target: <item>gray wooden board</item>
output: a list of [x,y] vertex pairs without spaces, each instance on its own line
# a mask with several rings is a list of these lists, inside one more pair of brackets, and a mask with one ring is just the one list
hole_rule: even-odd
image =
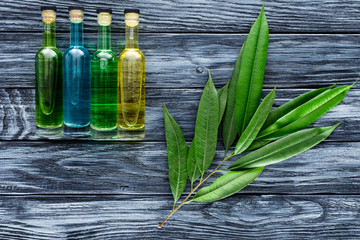
[[[219,1],[208,1],[204,0],[198,1],[185,0],[167,1],[152,0],[146,1],[124,1],[98,0],[88,1],[82,0],[78,1],[72,0],[48,0],[45,5],[54,5],[58,7],[57,26],[60,31],[68,31],[69,27],[68,6],[73,5],[80,5],[85,7],[85,30],[90,31],[96,31],[96,7],[110,7],[114,10],[113,19],[113,30],[124,31],[123,9],[137,7],[141,9],[141,18],[140,31],[145,32],[221,32],[225,33],[238,32],[248,32],[252,23],[256,18],[260,11],[264,1],[260,0],[255,1],[251,0],[239,1],[235,0]],[[360,33],[359,1],[353,0],[346,0],[342,1],[334,0],[321,1],[301,0],[286,1],[280,0],[266,1],[266,13],[270,31],[275,32],[293,33],[304,32],[345,32]],[[26,2],[20,1],[3,1],[0,10],[1,31],[40,31],[41,25],[41,17],[40,6],[46,3],[36,0],[27,0]]]
[[[19,141],[17,142],[0,142],[0,174],[1,178],[0,189],[0,194],[120,194],[141,195],[145,194],[158,196],[163,195],[172,195],[168,180],[166,143],[117,143],[55,142],[39,142]],[[260,177],[248,187],[241,191],[241,193],[252,194],[359,194],[360,186],[360,168],[359,164],[360,142],[324,142],[318,146],[284,162],[266,167]],[[224,154],[224,150],[218,150],[211,170],[220,162]],[[230,164],[232,160],[224,165]],[[216,175],[221,176],[222,172]]]
[[[202,91],[202,88],[166,89],[147,88],[146,93],[146,99],[145,132],[146,134],[145,141],[165,141],[163,122],[163,105],[166,104],[169,111],[181,127],[187,140],[191,141],[193,135],[198,105]],[[3,119],[0,122],[0,140],[14,140],[18,139],[25,140],[37,140],[35,125],[35,93],[34,89],[0,89],[0,115]],[[359,101],[358,97],[360,94],[360,89],[351,89],[342,103],[341,103],[313,124],[313,126],[327,126],[342,122],[342,123],[329,139],[337,141],[360,141],[360,129],[356,126],[360,126],[359,111]],[[310,89],[278,89],[274,105],[278,106],[309,90]],[[263,93],[268,94],[271,89],[265,89]],[[69,139],[65,137],[55,139]],[[205,86],[205,80],[201,83]]]
[[[141,8],[140,47],[146,58],[146,138],[138,143],[80,141],[62,138],[54,139],[41,139],[35,136],[34,95],[34,57],[41,44],[41,20],[39,7],[45,3],[37,0],[21,1],[0,1],[0,154],[0,239],[239,239],[360,239],[359,158],[360,152],[359,87],[355,86],[342,103],[320,119],[312,126],[325,126],[342,122],[329,139],[312,149],[287,161],[267,167],[258,179],[233,197],[214,203],[187,205],[171,219],[161,231],[155,227],[172,209],[172,198],[167,177],[167,157],[163,126],[162,105],[166,103],[169,111],[179,123],[188,142],[192,139],[197,108],[202,89],[207,79],[207,69],[210,69],[217,88],[223,86],[230,77],[236,57],[244,39],[261,8],[262,1],[187,1],[103,1],[50,0],[45,4],[58,6],[57,19],[57,45],[62,52],[69,44],[69,24],[67,6],[76,4],[85,6],[85,46],[93,53],[96,49],[97,30],[95,9],[100,6],[113,8],[112,45],[117,56],[124,47],[124,35],[123,8]],[[321,1],[299,0],[290,1],[273,0],[266,2],[266,14],[270,30],[269,51],[264,85],[266,94],[276,85],[278,89],[275,107],[308,90],[337,83],[350,84],[359,79],[360,53],[360,1]],[[214,164],[224,155],[220,141]]]
[[[214,80],[217,86],[224,85],[231,76],[235,61],[246,34],[140,34],[140,47],[146,57],[146,87],[173,88],[203,87],[203,82],[208,76],[206,69],[210,69]],[[287,34],[270,34],[268,57],[265,79],[266,86],[274,86],[291,88],[328,86],[337,83],[352,83],[359,79],[360,53],[360,35],[339,34],[333,35],[325,34],[309,35]],[[34,87],[35,83],[35,54],[42,47],[41,33],[34,34],[14,33],[0,33],[0,71],[3,77],[1,87]],[[112,48],[118,56],[124,45],[124,34],[112,34]],[[97,33],[88,33],[86,37],[85,45],[92,54],[96,49]],[[57,44],[62,53],[69,45],[69,33],[57,34]]]
[[173,204],[170,196],[106,196],[102,195],[86,196],[22,196],[0,197],[0,212],[4,213],[0,220],[0,239],[7,239],[77,240],[124,239],[226,239],[268,239],[272,240],[285,239],[332,239],[351,240],[360,238],[360,225],[359,221],[360,201],[360,196],[330,196],[326,195],[312,196],[287,196],[269,195],[249,196],[237,195],[220,202],[208,203],[193,203],[186,205],[170,219],[168,223],[161,230],[156,227],[168,213]]

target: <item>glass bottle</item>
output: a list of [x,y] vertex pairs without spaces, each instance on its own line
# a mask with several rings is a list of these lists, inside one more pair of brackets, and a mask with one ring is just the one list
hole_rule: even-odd
[[144,128],[145,130],[145,59],[143,54],[138,48],[138,39],[139,9],[125,9],[125,23],[126,27],[125,32],[125,48],[120,55],[118,63],[118,80],[119,84],[118,95],[118,137],[125,139],[142,139],[145,135]]
[[85,135],[89,134],[90,114],[90,87],[91,83],[90,54],[84,47],[83,32],[83,7],[69,7],[71,26],[71,36],[70,47],[64,52],[63,81],[64,130],[64,134],[71,135]]
[[36,53],[35,60],[35,89],[36,115],[37,135],[62,135],[63,113],[62,90],[62,55],[55,45],[55,29],[56,7],[50,6],[41,6],[43,27],[43,47]]
[[117,117],[117,71],[118,63],[116,55],[111,50],[111,16],[112,10],[107,8],[97,8],[98,18],[98,46],[97,50],[93,55],[91,59],[91,134],[93,138],[112,138],[116,137]]

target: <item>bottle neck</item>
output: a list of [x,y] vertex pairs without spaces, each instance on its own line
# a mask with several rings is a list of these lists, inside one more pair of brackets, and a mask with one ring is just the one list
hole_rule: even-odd
[[125,34],[125,48],[138,48],[138,26],[134,27],[130,27],[126,25]]
[[111,48],[111,27],[110,25],[106,26],[99,25],[98,38],[98,49],[110,50]]
[[43,22],[43,47],[55,47],[55,23],[47,23]]
[[79,23],[73,22],[71,22],[71,46],[83,46],[83,22],[77,22]]

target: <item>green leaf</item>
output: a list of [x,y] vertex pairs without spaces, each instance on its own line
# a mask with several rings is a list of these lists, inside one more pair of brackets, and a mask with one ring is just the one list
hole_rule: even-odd
[[329,87],[317,89],[307,92],[280,106],[271,111],[268,117],[261,130],[263,130],[273,124],[282,117],[286,114],[290,112],[303,104],[304,104],[320,94],[334,87],[335,85]]
[[[329,87],[317,89],[307,92],[284,104],[271,111],[263,126],[261,130],[262,131],[274,123],[286,114],[317,96],[325,91],[330,89],[334,87],[336,85],[334,84],[334,85]],[[267,144],[273,140],[259,139],[259,138],[254,140],[252,144],[248,147],[247,151],[257,149]]]
[[235,116],[237,129],[240,136],[245,129],[256,110],[259,104],[262,91],[267,55],[269,35],[269,30],[264,11],[264,5],[257,19],[253,25],[248,36],[242,53],[239,77],[237,85],[236,94]]
[[219,119],[219,101],[216,89],[213,83],[211,76],[209,71],[209,79],[207,83],[204,88],[200,101],[196,120],[195,131],[195,155],[198,166],[201,173],[204,174],[211,164],[215,154],[217,142],[218,127]]
[[345,86],[327,90],[323,92],[315,97],[304,103],[287,113],[283,112],[284,115],[281,117],[274,123],[259,133],[258,138],[265,139],[275,139],[289,134],[304,128],[315,121],[331,109],[342,101],[346,95],[348,91],[352,86]]
[[303,152],[313,147],[319,143],[327,138],[331,133],[340,123],[333,126],[320,128],[315,128],[307,129],[296,132],[278,140],[267,145],[244,156],[237,160],[229,166],[228,170],[237,170],[251,168],[263,167],[272,164],[277,163],[290,158]]
[[187,161],[187,157],[188,147],[182,132],[180,128],[172,117],[168,112],[164,104],[164,112],[165,134],[166,138],[168,155],[169,175],[169,179],[172,192],[173,193],[174,203],[179,199],[184,190],[186,186],[187,180],[187,167],[186,169]]
[[241,58],[245,43],[246,39],[238,55],[234,68],[230,82],[229,87],[226,107],[223,120],[222,129],[222,133],[223,143],[226,150],[228,150],[231,146],[235,140],[238,134],[237,133],[235,118],[235,108],[236,90],[237,82],[239,77],[239,73],[241,64]]
[[220,124],[222,119],[225,111],[227,99],[228,93],[229,80],[225,86],[220,89],[217,93],[218,93],[219,105],[219,126]]
[[199,190],[191,201],[202,202],[208,202],[220,200],[230,196],[236,193],[255,180],[262,172],[263,168],[255,168],[251,169],[242,171],[231,171],[215,180],[214,183],[209,186],[203,188]]
[[257,149],[267,144],[273,140],[265,140],[259,139],[255,139],[251,144],[246,150],[249,151]]
[[262,127],[269,114],[273,104],[275,96],[275,87],[264,99],[257,109],[245,130],[239,139],[236,145],[234,150],[233,155],[237,155],[241,153],[247,149],[251,144],[254,140]]
[[191,182],[191,185],[199,178],[201,174],[198,167],[195,156],[195,141],[193,140],[190,146],[187,157],[187,171],[189,178]]

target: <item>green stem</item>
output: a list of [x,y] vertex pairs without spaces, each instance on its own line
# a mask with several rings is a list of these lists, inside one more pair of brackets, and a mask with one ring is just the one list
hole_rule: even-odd
[[202,173],[200,179],[200,183],[203,179],[204,173]]
[[180,208],[185,204],[189,202],[191,202],[191,200],[189,201],[187,201],[190,197],[204,182],[218,170],[220,166],[226,162],[226,160],[227,160],[233,156],[233,152],[229,157],[225,157],[219,165],[208,175],[202,180],[201,180],[195,188],[191,190],[191,191],[183,201],[183,202],[179,204],[179,206],[172,210],[168,216],[164,219],[162,223],[158,225],[158,228],[162,228],[162,227],[169,218]]

